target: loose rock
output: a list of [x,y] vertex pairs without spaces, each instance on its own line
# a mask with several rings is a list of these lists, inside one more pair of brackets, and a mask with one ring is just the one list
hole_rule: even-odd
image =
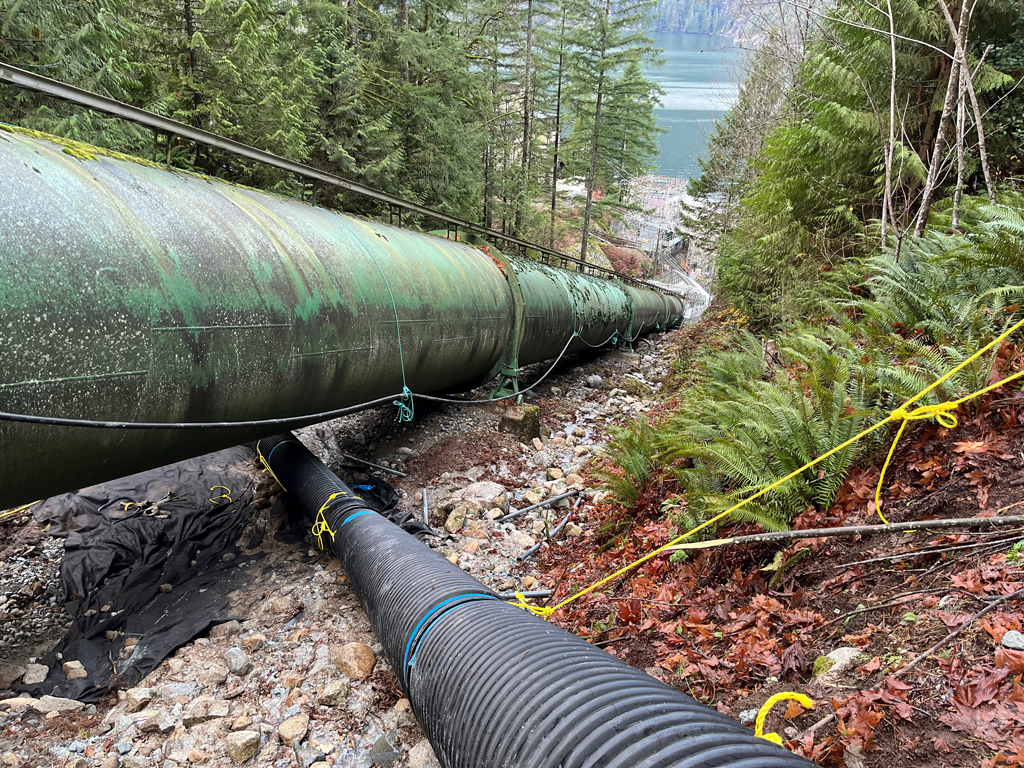
[[38,684],[44,682],[49,672],[48,666],[32,663],[26,665],[22,680],[23,684],[28,685]]
[[10,688],[12,684],[22,677],[26,671],[26,667],[22,665],[10,664],[5,664],[0,667],[0,690]]
[[225,653],[224,658],[228,671],[233,674],[240,676],[244,676],[253,670],[253,665],[248,656],[239,648],[231,648]]
[[286,719],[278,728],[278,736],[282,743],[291,746],[298,744],[305,736],[308,730],[309,718],[308,714],[302,714]]
[[125,700],[127,707],[126,712],[131,713],[135,712],[146,706],[152,700],[158,696],[157,689],[150,687],[135,687],[125,691]]
[[301,768],[310,768],[315,764],[322,761],[325,756],[322,751],[309,747],[299,749],[295,751]]
[[345,681],[332,681],[321,688],[317,697],[317,703],[326,706],[337,706],[343,704],[346,700],[350,691],[350,687]]
[[428,740],[424,739],[411,748],[408,755],[408,762],[409,768],[440,768],[440,764],[436,757],[431,745]]
[[232,620],[227,622],[216,625],[211,628],[209,635],[211,639],[220,640],[239,635],[242,628],[240,623],[236,620]]
[[214,686],[223,684],[227,678],[228,671],[226,667],[217,663],[211,665],[208,669],[199,674],[198,681],[201,685],[205,685]]
[[524,500],[530,505],[538,504],[547,497],[548,490],[542,487],[528,491],[524,495]]
[[350,643],[343,646],[332,646],[329,651],[329,659],[341,673],[352,679],[361,680],[367,679],[372,674],[376,661],[376,656],[370,647],[362,643]]
[[227,701],[214,699],[208,696],[202,696],[192,701],[182,718],[182,723],[186,728],[213,719],[227,717],[231,709]]
[[527,442],[535,438],[539,438],[540,432],[540,410],[538,406],[530,405],[510,407],[501,418],[499,424],[499,430],[516,435],[520,440]]
[[266,637],[262,634],[252,634],[241,638],[241,643],[244,649],[250,652],[255,652],[263,648],[266,642]]
[[449,514],[444,524],[444,528],[449,532],[454,534],[462,530],[467,518],[468,514],[476,508],[475,504],[465,501],[458,501]]
[[84,708],[86,704],[72,699],[44,695],[38,700],[34,702],[30,705],[33,710],[42,714],[76,711]]
[[175,726],[175,721],[165,712],[161,710],[146,710],[143,712],[152,712],[152,714],[144,720],[138,722],[139,732],[147,734],[166,734],[172,732]]
[[[827,655],[816,660],[815,665],[816,670],[823,666],[823,670],[819,671],[813,679],[818,685],[827,686],[835,685],[840,677],[853,666],[857,659],[864,655],[858,648],[842,647],[833,650]],[[822,658],[826,659],[826,662],[820,662]]]
[[522,532],[515,532],[512,536],[514,543],[518,546],[525,548],[530,548],[536,544],[536,540],[532,537]]
[[236,763],[242,763],[248,760],[255,754],[259,747],[260,743],[260,736],[258,732],[249,730],[241,730],[229,734],[226,738],[226,751],[228,756]]
[[294,595],[285,595],[276,598],[270,602],[270,609],[273,613],[290,615],[298,613],[305,607],[302,601]]
[[1001,644],[1003,647],[1011,650],[1024,651],[1024,634],[1016,630],[1008,630],[1003,636],[1001,640]]

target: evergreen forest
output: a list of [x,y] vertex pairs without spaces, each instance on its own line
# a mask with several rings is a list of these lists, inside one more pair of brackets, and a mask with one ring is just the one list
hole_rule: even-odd
[[[605,226],[622,200],[617,190],[631,178],[648,170],[657,151],[654,111],[660,91],[642,72],[659,57],[644,31],[656,13],[654,0],[475,0],[471,2],[323,0],[0,0],[0,60],[316,167],[455,216],[560,248],[585,249],[591,226]],[[7,86],[0,86],[0,121],[114,149],[371,216],[388,215],[368,200],[349,196],[176,139],[170,141],[138,127]],[[566,200],[556,189],[560,179],[571,179],[582,192]],[[431,228],[431,222],[405,222]]]
[[736,36],[744,32],[746,25],[746,18],[743,3],[736,0],[659,0],[655,31],[662,32]]

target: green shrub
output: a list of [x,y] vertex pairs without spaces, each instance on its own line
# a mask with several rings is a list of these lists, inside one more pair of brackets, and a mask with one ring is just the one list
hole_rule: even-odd
[[635,505],[662,467],[656,458],[657,448],[655,431],[650,425],[645,416],[641,415],[635,423],[628,428],[615,430],[612,438],[606,448],[612,469],[599,469],[596,473],[604,482],[605,489],[621,504],[630,508]]

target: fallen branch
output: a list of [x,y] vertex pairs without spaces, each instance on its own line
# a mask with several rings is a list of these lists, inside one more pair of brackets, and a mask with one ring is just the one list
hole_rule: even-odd
[[[944,646],[951,642],[976,621],[1008,601],[1024,597],[1024,588],[1015,592],[997,599],[993,601],[980,611],[970,617],[958,628],[933,645],[902,668],[891,676],[897,678],[905,676],[908,672]],[[802,739],[809,734],[812,734],[837,718],[834,712],[819,720],[798,736],[794,741]],[[877,690],[882,683],[880,682],[867,691]]]
[[[961,561],[961,557],[940,560],[932,566],[920,574],[917,578],[922,579],[931,574],[941,569]],[[987,542],[988,547],[979,549],[968,556],[972,557],[984,556],[989,553],[1005,547],[1012,539],[1007,541],[991,542]]]
[[913,591],[899,596],[875,605],[857,609],[833,618],[823,623],[820,628],[823,628],[842,621],[856,615],[890,607],[894,607],[909,602],[909,598],[919,598],[929,594],[936,594],[942,592],[956,591],[954,587],[942,587]]
[[709,548],[721,546],[811,538],[834,537],[852,535],[868,535],[880,533],[894,533],[945,528],[1019,525],[1024,523],[1024,515],[1000,517],[984,517],[915,521],[882,525],[843,526],[839,527],[760,533],[700,542],[684,543],[665,549],[665,552]]
[[837,564],[833,567],[841,568],[873,563],[912,558],[990,546],[994,544],[1007,543],[1015,541],[1019,538],[1019,531],[1015,535],[993,540],[989,540],[967,544],[960,544],[951,546],[909,551],[863,560]]
[[339,455],[345,458],[359,463],[363,465],[372,467],[384,472],[404,477],[409,477],[406,473],[377,464],[339,451]]
[[936,643],[899,670],[895,672],[893,676],[898,678],[903,676],[908,672],[958,636],[976,621],[991,612],[1004,603],[1024,596],[1024,587],[1010,594],[994,600],[981,610],[970,617],[958,628]]

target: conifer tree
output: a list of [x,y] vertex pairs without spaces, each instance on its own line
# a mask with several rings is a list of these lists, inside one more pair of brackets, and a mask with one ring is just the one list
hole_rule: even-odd
[[[139,85],[134,70],[133,50],[130,44],[131,26],[123,22],[122,17],[131,7],[130,0],[95,0],[91,2],[55,2],[51,0],[0,0],[0,61],[116,99],[131,101]],[[111,147],[136,146],[149,138],[147,132],[118,120],[81,110],[37,94],[10,86],[0,86],[0,121],[6,122]]]
[[[571,50],[568,60],[568,91],[574,124],[570,140],[572,145],[568,157],[579,175],[583,177],[586,191],[581,238],[581,259],[586,260],[593,213],[595,191],[601,183],[614,181],[615,175],[610,170],[622,154],[621,146],[616,146],[607,125],[615,121],[606,114],[609,107],[606,103],[625,67],[630,64],[638,65],[656,60],[657,51],[644,31],[653,14],[654,4],[649,0],[572,0],[577,22],[569,34]],[[612,108],[634,108],[638,103],[626,101]]]

